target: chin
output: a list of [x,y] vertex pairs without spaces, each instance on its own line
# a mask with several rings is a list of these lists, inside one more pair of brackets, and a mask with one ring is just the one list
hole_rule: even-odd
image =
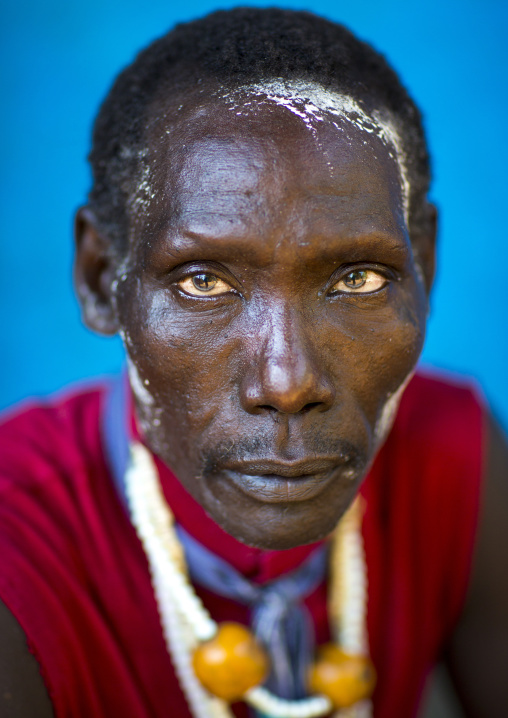
[[253,510],[244,512],[224,510],[224,505],[215,503],[214,507],[206,507],[207,513],[228,533],[241,542],[248,546],[264,550],[285,550],[319,541],[331,534],[356,495],[356,491],[352,491],[350,497],[343,497],[332,512],[328,501],[326,507],[303,503],[297,506],[280,504],[276,505],[263,504]]
[[264,532],[260,531],[259,534],[252,532],[252,535],[234,536],[247,546],[267,551],[279,551],[291,549],[308,544],[312,544],[330,535],[335,527],[336,523],[327,530],[314,533],[294,535],[294,531],[289,530],[285,532]]
[[325,526],[321,523],[319,527],[303,530],[299,529],[295,530],[295,525],[277,525],[272,527],[268,526],[253,527],[255,526],[244,527],[243,531],[236,535],[231,531],[227,531],[240,541],[248,546],[264,550],[275,551],[285,550],[308,544],[311,544],[327,537],[334,529],[340,519],[336,519]]

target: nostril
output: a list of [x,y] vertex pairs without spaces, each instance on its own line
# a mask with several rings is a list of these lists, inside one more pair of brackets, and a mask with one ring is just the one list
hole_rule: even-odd
[[306,404],[301,408],[297,411],[286,412],[271,405],[259,405],[256,407],[259,412],[263,411],[271,414],[298,413],[306,413],[317,407],[323,406],[323,402],[310,402]]
[[270,405],[259,405],[258,408],[259,410],[263,410],[267,412],[272,413],[277,412],[277,409],[274,407]]
[[322,402],[310,402],[305,405],[301,410],[302,414],[304,412],[312,411],[311,410],[322,405]]

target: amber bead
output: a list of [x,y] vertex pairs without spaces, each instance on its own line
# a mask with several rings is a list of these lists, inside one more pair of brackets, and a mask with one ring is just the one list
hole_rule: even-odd
[[265,652],[248,629],[237,623],[227,622],[219,625],[217,633],[212,639],[201,644],[194,652],[192,662],[195,673],[202,684],[209,692],[229,702],[237,701],[244,695],[246,691],[263,682],[268,672],[269,666],[269,661]]
[[348,654],[334,644],[327,644],[319,649],[317,658],[309,672],[309,688],[311,693],[323,694],[331,700],[335,709],[345,708],[353,705],[359,701],[367,698],[372,694],[376,680],[375,670],[370,660],[366,656]]

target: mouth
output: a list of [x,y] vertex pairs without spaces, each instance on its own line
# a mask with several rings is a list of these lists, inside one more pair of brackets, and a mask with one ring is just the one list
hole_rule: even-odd
[[302,461],[292,462],[281,462],[270,460],[239,462],[228,465],[221,470],[221,474],[231,483],[244,494],[263,503],[286,503],[306,501],[315,497],[325,490],[327,486],[341,474],[351,473],[344,464],[348,462],[342,457],[332,458],[314,458]]

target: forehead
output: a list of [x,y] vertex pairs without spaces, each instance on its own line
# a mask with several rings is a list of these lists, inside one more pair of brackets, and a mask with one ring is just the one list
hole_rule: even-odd
[[362,132],[376,137],[381,141],[391,158],[397,162],[401,181],[406,213],[409,199],[409,180],[405,154],[400,136],[394,125],[391,117],[385,112],[378,110],[367,112],[360,103],[349,95],[338,92],[311,81],[275,79],[238,88],[228,92],[218,92],[217,96],[227,103],[228,109],[240,114],[248,108],[255,110],[261,108],[266,104],[275,104],[285,109],[300,119],[312,133],[316,134],[318,126],[322,123],[330,123],[340,130],[345,121]]
[[331,100],[326,94],[327,107],[318,107],[313,97],[290,99],[248,87],[239,91],[187,103],[177,121],[160,120],[152,142],[155,170],[151,195],[157,197],[156,207],[162,221],[172,224],[184,224],[199,232],[211,227],[216,231],[230,231],[233,225],[245,227],[280,224],[284,231],[301,229],[302,223],[318,231],[320,226],[333,223],[354,233],[377,228],[394,232],[406,223],[406,197],[404,179],[396,148],[382,126],[375,125],[349,100],[346,112],[339,112],[340,96],[330,112]]

